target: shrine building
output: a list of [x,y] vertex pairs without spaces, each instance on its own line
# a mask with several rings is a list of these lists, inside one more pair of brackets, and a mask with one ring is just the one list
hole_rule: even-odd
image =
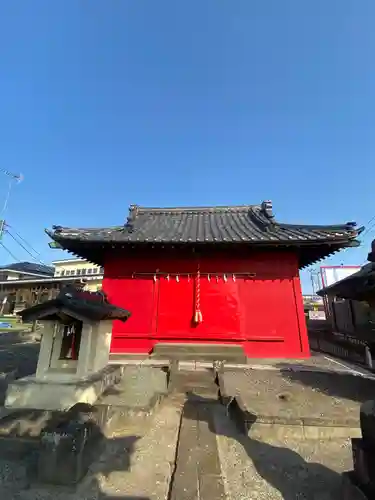
[[299,269],[304,268],[346,247],[358,246],[357,236],[364,230],[352,222],[340,225],[308,225],[279,223],[275,219],[271,202],[267,201],[259,205],[214,207],[164,208],[147,208],[131,205],[126,223],[120,226],[101,228],[71,228],[56,226],[47,231],[54,245],[104,268],[103,290],[111,303],[132,313],[127,322],[115,320],[112,333],[111,353],[150,353],[158,343],[241,345],[247,357],[303,358],[309,356],[309,348],[299,274]]

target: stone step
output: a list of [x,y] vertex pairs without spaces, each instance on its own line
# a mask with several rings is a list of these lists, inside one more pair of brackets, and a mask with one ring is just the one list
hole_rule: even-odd
[[170,392],[193,395],[198,396],[212,400],[217,400],[218,396],[218,387],[215,381],[215,373],[211,370],[209,371],[180,371],[172,372],[170,380],[169,389]]
[[159,367],[143,366],[136,366],[128,365],[123,367],[123,375],[121,381],[116,385],[107,390],[96,404],[96,406],[107,406],[110,410],[110,422],[108,422],[108,429],[112,430],[117,427],[122,425],[129,417],[145,417],[150,415],[159,404],[163,396],[167,394],[168,390],[168,372]]
[[152,352],[151,357],[156,359],[161,358],[165,358],[173,360],[213,361],[221,361],[230,360],[237,363],[246,363],[246,357],[242,348],[241,345],[205,343],[157,343]]

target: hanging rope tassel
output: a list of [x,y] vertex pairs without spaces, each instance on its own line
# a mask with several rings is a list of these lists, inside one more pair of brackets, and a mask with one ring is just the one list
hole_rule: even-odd
[[200,267],[198,263],[198,266],[196,278],[195,298],[195,302],[194,323],[196,324],[200,324],[203,320],[202,313],[200,309]]

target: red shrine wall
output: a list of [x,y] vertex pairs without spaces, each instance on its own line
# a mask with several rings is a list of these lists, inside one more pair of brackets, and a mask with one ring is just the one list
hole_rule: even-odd
[[[247,357],[309,357],[309,350],[298,269],[297,258],[294,254],[260,254],[244,258],[200,258],[200,308],[202,315],[202,323],[194,324],[193,320],[196,304],[196,285],[197,261],[190,260],[136,259],[109,259],[105,264],[103,287],[111,302],[130,311],[132,315],[126,323],[114,321],[111,353],[149,353],[157,342],[192,342],[237,343],[242,345]],[[169,277],[154,274],[156,268],[161,273],[170,273]],[[253,278],[241,273],[254,273]]]

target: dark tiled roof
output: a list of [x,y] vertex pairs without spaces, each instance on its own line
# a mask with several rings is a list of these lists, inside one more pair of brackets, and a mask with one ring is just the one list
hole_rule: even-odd
[[27,262],[20,262],[18,263],[13,263],[8,265],[0,266],[0,270],[11,270],[16,271],[22,273],[27,273],[40,274],[44,276],[54,276],[54,268],[50,266],[39,264]]
[[257,246],[280,249],[280,247],[295,247],[298,251],[300,268],[309,265],[347,246],[358,246],[359,242],[355,239],[363,229],[350,222],[340,225],[321,225],[285,224],[277,222],[273,215],[271,202],[264,202],[260,205],[212,207],[166,208],[147,208],[131,205],[126,223],[121,226],[102,228],[71,228],[56,226],[46,231],[56,245],[78,256],[101,265],[105,263],[105,254],[109,249],[120,248],[122,252],[126,250],[145,248],[149,246],[169,248],[182,246],[186,249],[200,246],[200,251],[214,247],[222,249],[228,246],[246,249]]
[[360,232],[355,223],[348,223],[341,225],[311,226],[307,225],[283,224],[276,222],[272,213],[272,206],[270,202],[265,202],[261,205],[256,205],[229,207],[183,208],[148,208],[132,206],[126,224],[120,227],[75,229],[58,226],[54,226],[52,231],[46,231],[55,241],[65,246],[62,242],[69,240],[79,240],[89,242],[132,243],[242,243],[264,243],[268,244],[279,243],[295,243],[346,242],[354,239]]
[[61,312],[82,320],[97,321],[108,319],[118,319],[125,321],[129,318],[130,312],[109,303],[105,294],[101,292],[88,292],[71,285],[62,289],[56,298],[23,310],[18,313],[26,323],[39,319],[56,319]]

